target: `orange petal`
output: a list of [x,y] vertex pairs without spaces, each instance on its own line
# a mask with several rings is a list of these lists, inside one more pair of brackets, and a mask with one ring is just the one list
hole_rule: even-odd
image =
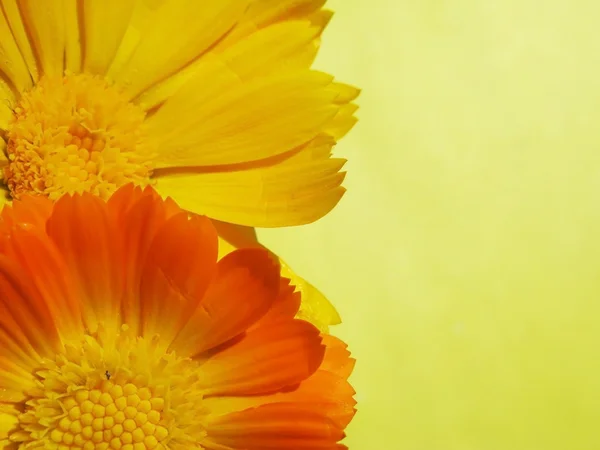
[[[116,219],[117,229],[122,230],[118,238],[123,248],[122,260],[121,264],[124,268],[126,292],[134,295],[125,299],[122,308],[124,321],[134,328],[134,332],[139,332],[140,308],[139,300],[136,295],[138,291],[142,274],[143,265],[155,235],[164,224],[166,220],[166,215],[160,198],[152,196],[143,196],[123,213],[121,220]],[[111,216],[116,212],[111,210]]]
[[341,428],[345,428],[354,416],[356,402],[353,397],[355,392],[347,380],[354,367],[355,360],[351,358],[345,343],[330,335],[323,335],[323,342],[326,346],[325,356],[321,365],[318,370],[295,390],[280,394],[272,401],[283,402],[310,403],[318,404],[320,409]]
[[217,234],[210,220],[204,216],[190,215],[185,211],[168,220],[157,232],[152,241],[146,258],[148,266],[157,268],[166,275],[170,282],[182,292],[187,295],[200,296],[204,294],[208,283],[213,274],[213,266],[216,266],[217,256]]
[[[36,384],[31,372],[36,366],[38,359],[29,353],[34,353],[29,344],[22,344],[16,340],[23,338],[21,333],[16,337],[14,333],[10,333],[5,330],[8,321],[3,318],[0,322],[0,401],[5,401],[2,397],[7,394],[11,396],[11,401],[20,401],[19,394]],[[0,312],[2,308],[0,305]]]
[[263,317],[249,329],[255,329],[266,325],[272,323],[287,319],[291,319],[295,317],[300,307],[301,300],[301,296],[299,292],[295,292],[295,286],[291,285],[289,279],[285,278],[281,278],[280,282],[279,293],[277,297],[264,317]]
[[0,397],[6,397],[7,389],[13,390],[12,397],[34,385],[33,372],[42,356],[52,358],[59,349],[61,338],[79,337],[82,329],[78,299],[70,286],[68,270],[58,251],[46,237],[41,228],[25,230],[21,227],[15,227],[4,247],[0,262],[0,387]]
[[[51,212],[53,203],[45,197],[33,196],[23,196],[20,200],[16,200],[10,205],[4,206],[0,214],[0,231],[3,260],[2,266],[7,268],[0,275],[2,292],[0,302],[0,401],[19,401],[23,391],[33,386],[32,369],[37,363],[40,353],[44,352],[43,347],[52,349],[58,341],[58,334],[52,321],[57,317],[55,305],[51,303],[48,294],[63,283],[63,272],[60,259],[52,248],[22,230],[45,230],[45,223]],[[65,288],[57,298],[58,303],[72,299]],[[11,313],[16,308],[25,310],[25,315]],[[48,331],[48,335],[40,336],[36,333]],[[24,266],[16,262],[16,257]],[[29,321],[28,316],[33,317],[33,321]],[[72,309],[76,315],[77,308]],[[51,257],[46,254],[49,250]]]
[[35,314],[40,315],[45,321],[50,322],[48,329],[52,331],[56,327],[62,340],[79,339],[83,331],[83,324],[81,320],[80,299],[72,281],[67,265],[58,250],[48,238],[43,228],[34,228],[26,231],[21,228],[15,228],[3,252],[20,268],[38,301]]
[[205,448],[212,449],[230,448],[237,450],[331,450],[343,448],[336,443],[345,437],[343,430],[330,420],[324,412],[317,405],[288,403],[268,404],[260,407],[226,415],[217,418],[207,425],[207,441],[202,443]]
[[48,306],[29,278],[27,273],[11,258],[5,255],[0,255],[0,354],[4,363],[0,367],[0,369],[7,369],[6,362],[15,363],[20,367],[32,369],[41,356],[51,357],[58,350],[60,343],[59,335],[57,331]]
[[347,379],[350,375],[354,367],[354,359],[350,357],[350,353],[347,349],[347,344],[335,337],[330,335],[323,335],[323,344],[326,345],[326,355],[320,368],[320,370],[328,371],[336,374],[339,376]]
[[44,229],[47,220],[52,213],[53,202],[44,196],[36,196],[24,195],[18,200],[14,200],[11,205],[7,205],[3,207],[0,213],[0,233],[5,234],[10,233],[13,227],[18,226],[28,229],[34,227]]
[[163,341],[168,345],[186,321],[190,319],[198,302],[203,296],[215,272],[217,259],[217,234],[209,219],[201,216],[191,216],[183,212],[168,220],[157,232],[152,241],[146,256],[139,286],[139,298],[143,334],[150,336],[158,333]]
[[[216,274],[198,307],[171,346],[179,353],[196,356],[241,334],[264,315],[272,305],[278,293],[280,279],[278,263],[264,249],[241,249],[231,253],[218,262]],[[214,255],[216,261],[216,251]]]
[[129,214],[132,208],[143,199],[149,197],[158,203],[164,211],[166,220],[182,211],[171,198],[163,200],[152,187],[149,186],[143,189],[131,183],[121,187],[111,196],[107,202],[110,213],[118,224],[124,225],[128,219],[127,214]]
[[29,229],[38,228],[44,231],[46,222],[52,211],[53,202],[45,197],[37,196],[23,196],[20,200],[15,200],[10,204],[3,205],[0,214],[0,251],[4,250],[11,240],[12,232],[17,228]]
[[[292,284],[297,293],[287,299],[290,300],[279,305],[283,307],[295,310],[296,317],[306,320],[315,325],[323,332],[327,333],[329,325],[339,324],[341,320],[335,309],[322,293],[305,280],[299,277],[289,268],[285,262],[279,259],[281,267],[281,276],[289,279],[284,285]],[[212,219],[220,238],[219,259],[237,248],[245,248],[249,247],[264,248],[258,241],[255,228],[253,228],[219,221]],[[280,298],[291,295],[290,291],[286,294],[281,287]],[[295,304],[301,301],[299,309]],[[269,312],[269,316],[274,313]],[[272,254],[274,258],[278,257]]]
[[201,366],[199,388],[203,389],[207,395],[253,395],[274,392],[296,384],[309,377],[319,366],[323,358],[324,352],[318,330],[307,322],[296,320],[278,322],[249,332],[243,339],[211,357]]
[[122,250],[116,238],[117,232],[109,216],[106,203],[91,194],[85,193],[81,195],[65,196],[56,202],[53,213],[48,221],[47,228],[48,236],[53,240],[67,264],[82,298],[81,302],[85,307],[82,312],[86,327],[94,332],[97,328],[99,321],[107,325],[120,325],[119,320],[124,277],[120,254]]
[[140,187],[136,186],[132,183],[129,183],[116,190],[110,197],[107,202],[111,214],[115,217],[117,222],[122,222],[126,214],[132,206],[139,202],[143,197],[152,195],[152,190],[144,190]]
[[275,394],[259,396],[229,397],[214,397],[205,399],[205,406],[214,414],[221,415],[273,403],[315,404],[331,420],[341,429],[345,428],[354,415],[356,402],[353,397],[355,392],[347,380],[355,363],[346,348],[346,344],[334,337],[327,335],[323,335],[323,342],[326,346],[324,358],[318,370],[308,378],[294,388]]
[[356,412],[355,406],[356,402],[353,398],[355,391],[345,378],[341,378],[330,372],[319,370],[297,389],[288,393],[282,394],[278,402],[272,403],[287,402],[293,402],[299,404],[308,404],[315,405],[333,422],[343,430],[350,423]]
[[132,184],[128,184],[118,189],[108,200],[108,212],[116,229],[121,231],[115,236],[122,248],[120,264],[124,268],[125,286],[124,290],[127,294],[121,306],[124,320],[132,327],[134,332],[141,332],[141,316],[139,292],[142,273],[147,256],[156,234],[165,224],[169,219],[178,214],[182,214],[182,210],[170,199],[163,200],[150,186],[143,189]]

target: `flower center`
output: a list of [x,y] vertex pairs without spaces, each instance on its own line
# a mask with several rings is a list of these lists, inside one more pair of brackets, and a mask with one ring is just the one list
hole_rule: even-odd
[[106,381],[94,389],[82,388],[58,400],[58,404],[65,413],[52,430],[49,437],[53,443],[87,449],[94,449],[96,444],[109,443],[112,448],[120,448],[125,444],[143,443],[147,449],[154,449],[168,438],[168,430],[161,423],[164,400],[146,387],[139,388],[130,382],[124,385]]
[[68,449],[72,450],[115,449],[131,450],[201,448],[200,443],[205,434],[201,423],[207,412],[202,408],[202,392],[195,388],[197,364],[189,359],[178,357],[159,348],[159,339],[148,340],[133,336],[125,325],[119,334],[111,337],[103,331],[86,337],[82,343],[65,346],[65,351],[53,360],[45,360],[37,372],[38,386],[30,392],[18,417],[18,425],[9,435],[9,440],[20,448]]
[[143,127],[145,113],[140,107],[129,102],[121,92],[100,78],[85,74],[67,74],[61,78],[43,78],[30,92],[24,93],[14,111],[14,115],[6,132],[8,164],[4,169],[4,181],[14,199],[25,193],[47,195],[54,200],[64,194],[87,191],[106,198],[121,185],[132,182],[142,186],[149,184],[152,171],[151,159],[153,150],[145,138]]

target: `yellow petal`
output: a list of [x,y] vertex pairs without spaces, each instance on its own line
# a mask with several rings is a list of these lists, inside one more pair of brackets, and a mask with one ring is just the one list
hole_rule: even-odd
[[344,190],[341,186],[344,176],[340,171],[345,161],[341,159],[330,159],[329,154],[334,142],[332,138],[320,137],[297,154],[282,162],[276,162],[267,166],[211,173],[172,173],[158,178],[156,188],[162,195],[174,197],[183,208],[220,220],[237,224],[261,227],[273,227],[299,225],[315,221],[331,210],[343,195]]
[[337,93],[331,86],[331,77],[320,72],[305,71],[252,80],[221,92],[208,92],[202,88],[201,80],[193,80],[165,103],[156,114],[148,120],[149,134],[158,142],[160,151],[157,161],[157,167],[171,167],[223,165],[256,161],[286,152],[314,138],[325,124],[335,116],[339,108],[333,101]]
[[8,196],[8,192],[3,189],[1,190],[0,191],[0,211],[2,210],[5,205],[9,205],[12,203],[12,199]]
[[6,148],[6,142],[0,138],[0,213],[4,206],[12,204],[12,199],[10,196],[7,186],[2,182],[4,170],[4,167],[8,166],[9,161],[6,155],[5,146]]
[[[8,98],[14,103],[14,95],[19,92],[29,88],[33,85],[27,65],[22,56],[9,24],[4,14],[0,14],[0,70],[4,75],[7,80],[2,82],[2,98]],[[6,102],[0,102],[5,107]]]
[[337,93],[335,100],[335,104],[345,104],[350,102],[356,99],[360,93],[360,89],[350,85],[342,83],[336,83],[332,83]]
[[[5,129],[8,127],[9,121],[13,115],[13,111],[10,105],[14,105],[16,101],[13,92],[5,81],[0,79],[0,129]],[[0,165],[2,161],[7,161],[5,153],[6,142],[2,139],[0,139]],[[0,171],[0,179],[2,175]]]
[[333,83],[333,88],[338,92],[334,102],[340,107],[337,113],[324,128],[324,132],[331,136],[337,141],[347,134],[357,122],[357,118],[353,114],[358,110],[358,106],[351,102],[357,98],[360,93],[360,89],[350,85],[342,83]]
[[341,107],[338,112],[324,128],[325,132],[336,140],[339,140],[349,132],[357,122],[357,119],[354,115],[358,108],[357,104],[346,104]]
[[83,66],[84,70],[96,74],[105,75],[119,48],[130,23],[136,2],[136,0],[84,0],[81,10],[82,27],[84,35],[84,59]]
[[14,428],[17,423],[17,419],[16,419],[15,415],[6,413],[0,411],[0,448],[6,448],[2,445],[8,445],[8,442],[3,440],[7,439],[9,431]]
[[258,242],[258,241],[255,229],[251,227],[237,225],[225,222],[218,221],[213,219],[212,222],[218,234],[219,240],[218,258],[220,259],[234,250],[240,248],[262,247]]
[[[0,180],[2,180],[3,176],[3,171],[5,167],[9,164],[9,160],[6,154],[6,142],[2,139],[0,139]],[[0,187],[0,209],[1,211],[3,193]],[[0,118],[0,123],[2,122],[2,118]],[[0,115],[2,111],[2,109],[1,108],[0,111]],[[4,187],[6,186],[1,186]]]
[[109,72],[109,77],[123,85],[133,98],[151,86],[179,70],[206,51],[228,32],[235,24],[247,6],[247,1],[237,0],[204,1],[192,0],[171,1],[165,0],[154,0],[139,3],[133,17],[122,49],[118,51],[115,61]]
[[[31,77],[27,77],[19,78],[19,84],[23,84],[25,88],[32,87],[32,82],[36,82],[39,78],[38,62],[36,60],[21,14],[20,7],[21,2],[18,0],[4,0],[2,3],[2,11],[10,27],[10,30],[18,47],[23,60]],[[19,58],[10,58],[11,64],[18,64]],[[0,22],[0,28],[4,29],[5,24]],[[5,44],[5,36],[2,36],[2,43]],[[19,91],[23,89],[18,87]]]
[[252,3],[247,12],[246,18],[251,20],[256,24],[262,24],[271,22],[275,20],[282,20],[310,15],[321,9],[325,4],[327,0],[259,0]]
[[296,286],[296,290],[300,292],[302,300],[297,317],[312,323],[323,332],[329,332],[329,325],[336,325],[341,323],[341,319],[338,312],[331,303],[321,292],[308,282],[294,273],[285,262],[280,259],[281,269],[282,276],[290,279],[292,284]]
[[64,70],[65,55],[66,19],[67,15],[65,11],[74,7],[75,3],[71,2],[71,8],[67,8],[68,1],[56,1],[20,0],[19,7],[24,27],[28,34],[31,44],[35,50],[34,54],[37,58],[38,66],[44,74],[50,75],[61,76]]
[[65,16],[64,20],[65,44],[65,52],[64,56],[65,60],[65,69],[72,72],[80,72],[82,65],[82,49],[80,33],[79,10],[77,6],[79,0],[64,0],[64,12]]
[[320,17],[314,22],[322,24],[323,29],[328,20],[323,20],[322,17],[331,17],[331,12],[320,10],[325,3],[325,0],[261,0],[259,1],[253,1],[239,22],[235,29],[220,42],[216,48],[225,48],[235,43],[240,41],[254,32],[279,21],[298,19],[304,19],[314,17]]
[[283,69],[291,70],[309,67],[316,53],[314,41],[320,34],[322,29],[307,20],[293,20],[275,24],[257,31],[243,40],[225,49],[220,55],[235,72],[244,80]]
[[172,96],[186,83],[192,79],[196,80],[197,88],[208,94],[225,90],[241,83],[259,76],[283,70],[291,70],[309,66],[317,50],[312,43],[320,32],[319,28],[312,25],[310,21],[297,21],[278,23],[260,30],[219,53],[215,51],[209,53],[171,77],[149,89],[135,100],[145,108],[150,109]]

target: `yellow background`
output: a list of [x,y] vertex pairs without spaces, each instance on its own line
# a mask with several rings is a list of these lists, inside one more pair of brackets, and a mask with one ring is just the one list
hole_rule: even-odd
[[281,254],[293,268],[323,290],[338,307],[345,322],[334,331],[348,341],[358,362],[353,378],[360,410],[349,428],[347,444],[354,450],[600,450],[600,61],[600,2],[591,0],[329,0],[337,13],[326,35],[318,66],[363,89],[359,126],[336,148],[336,154],[348,158],[347,195],[331,214],[311,227],[261,231],[263,241]]

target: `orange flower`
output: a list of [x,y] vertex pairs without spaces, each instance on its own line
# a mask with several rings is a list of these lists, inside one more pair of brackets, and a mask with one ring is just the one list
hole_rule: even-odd
[[164,201],[150,188],[143,190],[127,185],[106,202],[90,194],[66,196],[54,203],[44,197],[25,197],[0,213],[0,448],[91,449],[181,449],[240,450],[293,449],[338,450],[346,447],[338,443],[354,413],[353,391],[347,380],[354,364],[342,341],[320,332],[308,322],[295,318],[301,300],[287,279],[281,277],[279,264],[264,248],[237,249],[218,261],[218,238],[210,219],[184,212],[171,200]]

